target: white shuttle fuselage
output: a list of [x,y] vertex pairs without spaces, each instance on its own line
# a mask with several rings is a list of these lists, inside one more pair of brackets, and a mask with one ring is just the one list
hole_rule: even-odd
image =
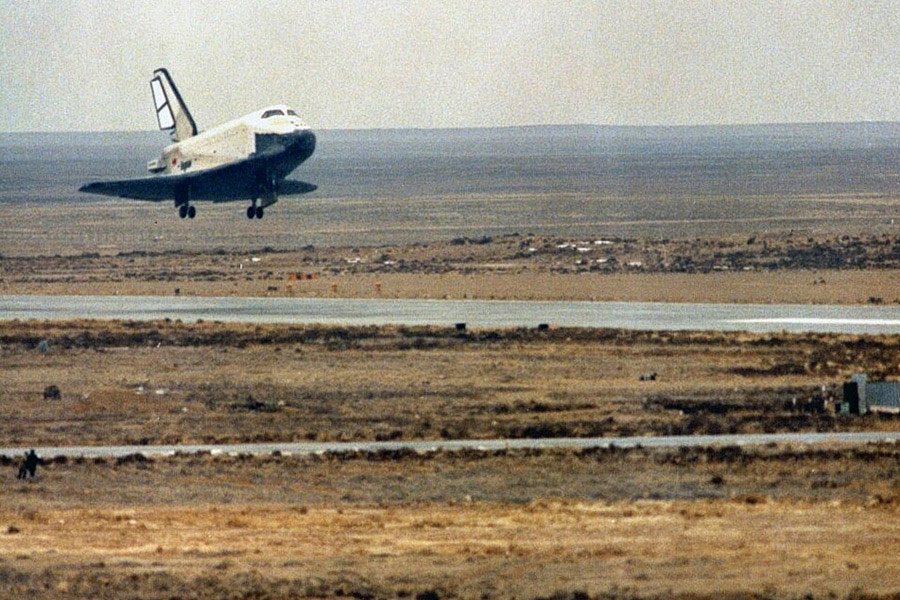
[[258,139],[263,143],[272,136],[292,136],[309,130],[293,110],[284,105],[274,105],[222,124],[181,141],[177,141],[163,149],[161,158],[148,162],[148,170],[153,173],[165,173],[170,174],[191,172],[220,166],[244,159],[261,149],[257,147]]

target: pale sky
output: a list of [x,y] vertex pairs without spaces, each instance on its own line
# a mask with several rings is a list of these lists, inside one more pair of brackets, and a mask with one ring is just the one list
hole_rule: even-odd
[[168,67],[201,130],[272,103],[291,104],[313,128],[469,127],[538,124],[670,125],[828,121],[900,120],[900,1],[835,1],[709,0],[560,2],[556,0],[349,2],[323,0],[78,2],[0,0],[0,131],[145,130],[156,129],[148,81],[154,67]]

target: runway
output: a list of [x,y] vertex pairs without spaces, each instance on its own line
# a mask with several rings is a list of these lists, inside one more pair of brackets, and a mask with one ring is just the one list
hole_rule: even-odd
[[136,320],[170,319],[266,323],[295,323],[349,325],[426,325],[449,326],[462,321],[473,327],[534,327],[541,323],[570,327],[595,327],[649,330],[695,330],[773,332],[823,332],[870,334],[900,333],[900,306],[777,305],[620,302],[352,299],[147,296],[68,296],[2,295],[0,299],[0,319],[73,319],[82,318]]
[[[92,446],[35,447],[37,454],[45,459],[60,456],[93,458],[97,457],[114,458],[138,454],[150,456],[203,453],[237,455],[261,455],[275,453],[290,455],[394,451],[410,451],[422,453],[441,451],[574,448],[578,449],[620,447],[673,448],[718,445],[756,446],[770,444],[793,444],[804,445],[827,444],[860,444],[880,442],[900,443],[900,431],[895,432],[795,433],[713,435],[601,438],[550,438],[528,439],[357,442],[322,442],[234,444]],[[21,457],[29,448],[0,448],[0,456]]]

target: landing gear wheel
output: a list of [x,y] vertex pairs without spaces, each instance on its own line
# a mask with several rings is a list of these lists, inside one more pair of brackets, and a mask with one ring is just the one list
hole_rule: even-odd
[[255,208],[255,215],[257,219],[262,219],[264,215],[264,211],[262,206],[259,206]]
[[196,215],[196,210],[194,206],[190,206],[187,211],[187,215],[190,219],[194,219]]
[[248,219],[252,219],[255,217],[256,211],[256,206],[254,205],[250,205],[247,209],[246,214]]
[[187,217],[188,213],[188,206],[184,204],[179,207],[179,217],[183,219]]

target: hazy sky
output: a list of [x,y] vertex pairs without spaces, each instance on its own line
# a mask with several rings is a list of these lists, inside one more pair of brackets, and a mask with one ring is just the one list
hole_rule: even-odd
[[148,81],[154,67],[168,66],[201,129],[272,103],[289,103],[315,128],[449,127],[557,123],[630,124],[686,124],[827,121],[900,120],[900,1],[625,1],[561,2],[557,0],[357,2],[278,0],[250,2],[200,1],[81,2],[0,0],[0,131],[135,130],[156,128]]

